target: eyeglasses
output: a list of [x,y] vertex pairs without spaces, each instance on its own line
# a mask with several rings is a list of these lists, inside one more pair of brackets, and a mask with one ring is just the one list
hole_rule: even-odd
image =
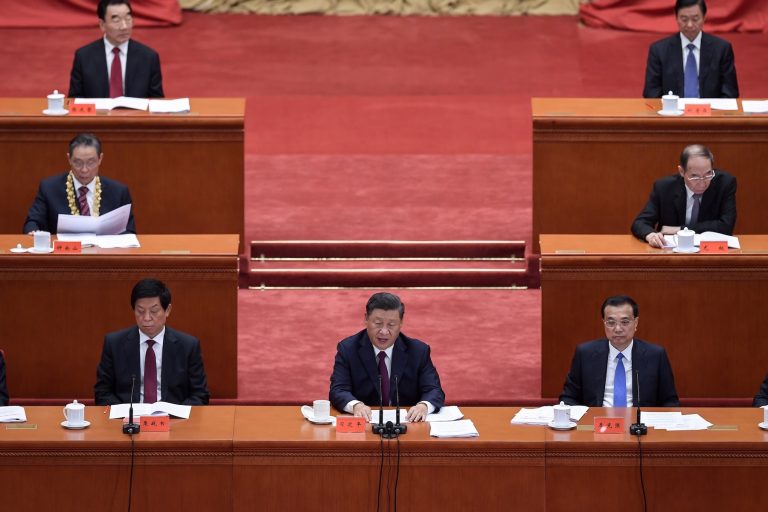
[[612,319],[604,320],[605,327],[612,329],[619,325],[623,328],[627,328],[634,323],[634,319],[623,319],[619,321]]
[[711,180],[715,177],[716,173],[714,169],[713,169],[701,176],[684,177],[689,181],[694,182],[698,182],[704,180]]
[[78,160],[70,160],[71,166],[75,169],[80,169],[87,168],[91,170],[95,169],[99,163],[98,159],[91,159],[86,161]]

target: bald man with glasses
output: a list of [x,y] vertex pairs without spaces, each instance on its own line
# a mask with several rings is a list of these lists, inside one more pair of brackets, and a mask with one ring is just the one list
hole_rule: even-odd
[[632,223],[631,231],[636,237],[647,242],[650,246],[659,248],[664,246],[663,235],[674,234],[685,226],[697,233],[710,231],[729,235],[733,234],[736,218],[736,178],[728,173],[714,168],[714,157],[709,149],[699,143],[685,147],[681,154],[677,174],[657,180],[654,184],[648,202]]

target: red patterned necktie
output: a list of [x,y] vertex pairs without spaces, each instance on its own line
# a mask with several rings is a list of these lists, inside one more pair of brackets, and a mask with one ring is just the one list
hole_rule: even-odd
[[114,55],[111,66],[110,79],[110,97],[113,98],[123,96],[122,73],[122,68],[120,58],[120,51],[118,47],[114,47],[112,51]]
[[87,195],[88,189],[85,185],[78,188],[79,194],[78,198],[80,213],[84,216],[90,216],[90,211],[89,206],[87,200]]
[[147,340],[147,344],[148,346],[145,357],[144,378],[144,403],[153,403],[157,402],[157,370],[155,353],[152,346],[156,343],[154,340]]

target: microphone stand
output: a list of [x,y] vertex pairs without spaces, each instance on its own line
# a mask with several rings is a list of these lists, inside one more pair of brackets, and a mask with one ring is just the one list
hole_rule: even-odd
[[130,400],[129,411],[129,417],[127,423],[123,424],[122,428],[122,432],[129,435],[138,434],[140,431],[140,425],[134,422],[132,402],[135,384],[135,373],[132,377],[132,383]]
[[629,430],[630,434],[638,436],[647,435],[647,426],[641,422],[640,392],[639,377],[639,371],[636,371],[636,375],[637,395],[638,399],[637,402],[636,423],[630,425]]
[[395,410],[396,408],[395,417],[396,420],[392,431],[393,437],[406,433],[407,429],[407,425],[400,423],[399,393],[398,379],[396,374],[395,376]]
[[384,438],[389,438],[385,435],[386,433],[386,427],[383,421],[383,406],[382,383],[382,379],[380,374],[379,377],[379,384],[378,388],[380,401],[379,414],[379,422],[372,424],[372,432],[381,436]]

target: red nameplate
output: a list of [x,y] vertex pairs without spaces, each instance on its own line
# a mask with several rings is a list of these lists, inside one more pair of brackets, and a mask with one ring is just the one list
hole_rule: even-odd
[[62,241],[56,240],[54,243],[54,253],[71,254],[77,254],[82,252],[82,245],[80,241]]
[[337,432],[346,433],[360,433],[365,432],[367,426],[367,422],[364,417],[341,416],[336,416],[337,421],[336,428]]
[[728,245],[726,241],[702,241],[700,244],[700,253],[707,253],[724,254],[728,253]]
[[96,111],[95,104],[79,103],[70,102],[68,106],[69,108],[69,115],[74,116],[84,116],[95,115]]
[[712,112],[711,105],[709,104],[685,104],[684,116],[711,116]]
[[170,420],[168,415],[153,415],[151,416],[146,416],[140,417],[139,424],[142,432],[168,432],[170,429]]
[[597,434],[620,434],[625,432],[625,422],[624,418],[618,417],[594,417],[594,432]]

